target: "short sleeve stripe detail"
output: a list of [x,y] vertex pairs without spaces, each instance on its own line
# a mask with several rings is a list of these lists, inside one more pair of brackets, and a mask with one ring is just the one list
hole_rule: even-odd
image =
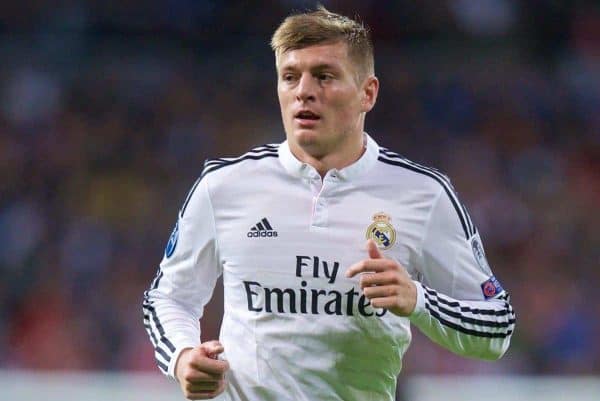
[[235,164],[245,160],[258,160],[269,157],[278,157],[278,150],[279,144],[267,144],[252,149],[248,152],[241,156],[236,158],[218,158],[205,161],[203,171],[200,177],[195,182],[188,194],[180,211],[180,217],[183,217],[188,204],[198,185],[206,175],[221,168]]
[[[425,306],[429,313],[442,324],[465,334],[481,337],[498,338],[506,338],[512,334],[516,320],[513,309],[508,300],[508,295],[503,299],[504,303],[504,309],[498,309],[491,308],[487,309],[474,308],[464,305],[459,302],[446,299],[435,291],[421,284],[424,290],[425,300]],[[493,319],[485,319],[481,316],[491,316]],[[442,306],[442,304],[449,306],[451,309]]]
[[471,219],[465,207],[460,202],[452,185],[447,177],[435,169],[423,166],[413,162],[399,155],[384,148],[380,148],[380,155],[378,160],[384,163],[404,168],[430,177],[437,181],[443,188],[451,201],[458,216],[465,236],[467,240],[474,235],[476,231]]

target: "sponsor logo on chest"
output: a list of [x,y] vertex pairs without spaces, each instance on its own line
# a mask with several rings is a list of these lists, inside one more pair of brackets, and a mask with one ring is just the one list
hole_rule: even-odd
[[264,238],[277,237],[278,235],[277,231],[273,229],[273,228],[266,217],[260,221],[253,226],[251,228],[248,232],[247,235],[248,238]]

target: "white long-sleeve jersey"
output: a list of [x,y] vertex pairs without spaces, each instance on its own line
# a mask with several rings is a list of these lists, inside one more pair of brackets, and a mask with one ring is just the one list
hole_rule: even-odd
[[[172,378],[180,351],[200,344],[199,320],[220,274],[224,277],[224,315],[220,336],[230,368],[227,388],[220,400],[393,400],[402,358],[411,340],[411,322],[435,342],[460,355],[495,360],[507,350],[516,319],[507,295],[488,267],[479,234],[446,177],[434,169],[423,167],[379,146],[365,133],[366,151],[357,162],[341,170],[330,170],[323,179],[314,168],[294,158],[287,143],[259,147],[238,158],[209,160],[181,208],[157,275],[143,299],[144,324],[150,336],[160,370]],[[366,238],[373,238],[385,255],[405,267],[417,285],[417,307],[410,317],[399,317],[386,310],[372,308],[360,289],[357,277],[349,279],[343,274],[351,265],[367,257]]]

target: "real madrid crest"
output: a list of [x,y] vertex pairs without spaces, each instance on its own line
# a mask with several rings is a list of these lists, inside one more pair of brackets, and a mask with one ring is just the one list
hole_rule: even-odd
[[366,229],[366,239],[373,239],[377,245],[379,249],[385,250],[393,246],[396,240],[396,232],[394,228],[390,223],[391,217],[381,211],[373,215],[373,223]]

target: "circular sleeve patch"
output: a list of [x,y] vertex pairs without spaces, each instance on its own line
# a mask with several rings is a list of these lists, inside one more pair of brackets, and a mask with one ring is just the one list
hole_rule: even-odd
[[165,249],[165,256],[168,258],[172,256],[176,248],[178,240],[178,236],[179,232],[178,227],[178,222],[177,222],[169,239]]

